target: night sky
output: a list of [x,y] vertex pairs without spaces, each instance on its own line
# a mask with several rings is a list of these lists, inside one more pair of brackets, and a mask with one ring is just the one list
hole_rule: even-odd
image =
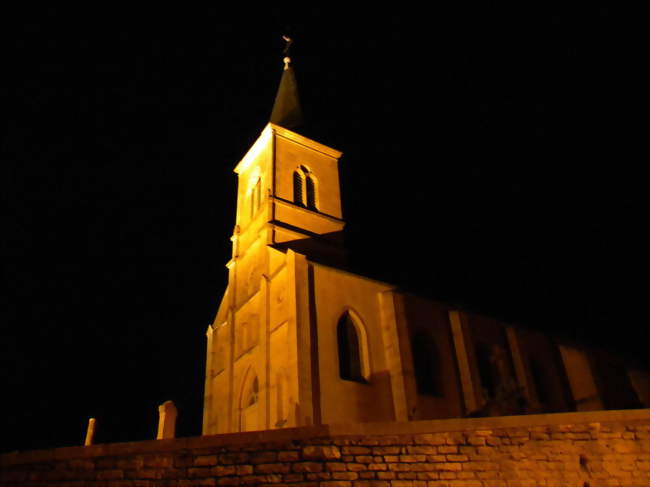
[[411,292],[620,352],[632,359],[645,360],[645,300],[636,281],[641,277],[643,197],[637,159],[629,152],[627,124],[636,110],[619,34],[625,29],[617,12],[596,7],[580,8],[494,6],[484,3],[434,9],[433,13],[379,10],[357,15],[335,10],[225,12],[217,8],[116,10],[47,8],[41,11],[16,11],[5,15],[2,106],[2,292],[0,334],[0,452],[82,444],[88,417],[97,417],[96,442],[129,441],[155,438],[158,405],[170,398],[180,408],[178,435],[200,435],[206,332],[224,292],[235,212],[236,177],[232,170],[267,123],[282,70],[283,33],[296,38],[292,55],[307,125],[296,131],[345,152],[340,165],[350,267],[360,273],[398,284]]

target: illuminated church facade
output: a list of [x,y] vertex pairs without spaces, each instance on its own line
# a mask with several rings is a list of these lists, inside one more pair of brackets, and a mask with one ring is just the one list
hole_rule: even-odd
[[235,169],[238,179],[236,226],[232,238],[232,258],[227,264],[229,281],[213,324],[208,327],[203,435],[323,424],[411,420],[644,407],[650,407],[650,375],[607,354],[553,339],[537,331],[517,327],[400,291],[398,287],[344,271],[343,220],[339,182],[340,152],[290,130],[300,116],[294,74],[287,58],[271,121]]

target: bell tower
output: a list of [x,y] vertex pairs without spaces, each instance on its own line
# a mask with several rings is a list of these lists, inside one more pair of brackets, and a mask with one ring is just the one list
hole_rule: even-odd
[[291,249],[307,255],[310,259],[341,263],[344,254],[342,236],[343,227],[338,170],[338,163],[341,153],[274,123],[269,123],[255,143],[235,169],[239,177],[238,190],[237,222],[233,238],[233,258],[246,251],[259,234],[263,232],[265,243],[281,250]]
[[232,237],[232,256],[227,265],[229,275],[227,287],[216,317],[207,332],[208,342],[203,433],[210,434],[299,426],[318,422],[318,412],[313,399],[309,309],[305,304],[308,277],[307,261],[341,263],[344,258],[342,235],[343,228],[338,171],[340,152],[296,133],[292,130],[301,124],[302,118],[294,72],[285,48],[284,68],[270,121],[234,170],[238,177],[236,225]]

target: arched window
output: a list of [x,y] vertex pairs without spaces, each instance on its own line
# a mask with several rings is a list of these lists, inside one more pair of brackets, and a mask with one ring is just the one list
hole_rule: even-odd
[[308,174],[306,180],[306,188],[307,204],[307,208],[312,210],[316,210],[316,203],[315,184],[314,177],[310,174]]
[[345,380],[361,382],[367,382],[367,356],[365,338],[360,332],[361,331],[354,322],[349,312],[345,312],[338,323],[337,332],[339,363],[339,373],[341,378]]
[[257,377],[256,376],[253,380],[247,402],[246,407],[252,406],[258,402],[259,394],[259,382]]
[[293,200],[296,205],[306,207],[311,210],[317,210],[317,203],[316,190],[317,182],[310,170],[306,167],[301,165],[293,172]]
[[422,332],[417,332],[412,339],[412,345],[413,361],[417,390],[419,394],[442,397],[443,393],[439,360],[439,355],[434,341],[428,333]]
[[303,185],[303,181],[304,175],[300,170],[296,170],[293,174],[293,183],[294,203],[297,205],[304,206]]
[[259,413],[258,409],[259,395],[259,382],[257,377],[253,370],[249,369],[246,379],[243,385],[240,406],[241,410],[240,423],[240,431],[248,431],[259,430],[262,426],[259,421]]

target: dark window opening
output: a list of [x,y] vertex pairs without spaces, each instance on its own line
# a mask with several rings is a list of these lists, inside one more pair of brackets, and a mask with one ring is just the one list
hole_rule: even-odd
[[307,208],[314,210],[316,209],[315,192],[315,184],[312,176],[308,175],[306,179]]
[[477,343],[475,348],[477,364],[481,383],[487,397],[486,399],[490,399],[495,397],[497,381],[496,373],[491,362],[491,355],[489,347],[483,343]]
[[637,394],[632,385],[626,369],[624,365],[607,360],[597,358],[594,363],[597,383],[601,394],[605,409],[631,409],[642,408],[643,406]]
[[530,370],[535,388],[537,393],[537,397],[540,404],[545,405],[549,400],[549,389],[545,379],[546,379],[543,367],[537,359],[531,358],[530,363]]
[[441,381],[439,359],[435,343],[431,337],[426,333],[418,333],[412,337],[412,348],[414,368],[417,390],[420,394],[440,397],[444,395]]
[[361,354],[359,337],[355,326],[350,315],[347,312],[339,321],[337,328],[337,332],[339,359],[339,365],[340,377],[345,380],[361,382],[366,382],[362,372]]

